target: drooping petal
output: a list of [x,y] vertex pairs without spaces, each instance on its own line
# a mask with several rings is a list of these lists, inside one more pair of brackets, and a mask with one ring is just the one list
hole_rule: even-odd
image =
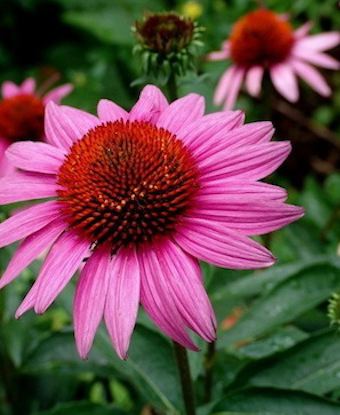
[[313,51],[314,50],[304,48],[297,44],[292,51],[293,56],[306,61],[309,63],[328,69],[332,69],[337,70],[340,68],[340,64],[337,60],[325,53]]
[[140,95],[139,99],[135,105],[134,105],[129,114],[129,120],[132,121],[138,120],[141,121],[147,121],[156,124],[159,118],[162,113],[168,106],[167,100],[164,95],[159,88],[152,85],[145,86]]
[[169,240],[162,244],[160,248],[156,250],[157,256],[162,268],[162,273],[158,278],[164,278],[164,283],[168,288],[170,299],[176,307],[186,325],[200,336],[207,341],[213,341],[215,338],[216,322],[215,315],[204,287],[200,268],[197,260],[187,254],[176,244]]
[[227,152],[222,150],[215,153],[199,162],[198,165],[201,171],[202,175],[201,179],[203,183],[209,180],[222,179],[234,180],[238,178],[254,180],[258,180],[263,178],[272,173],[287,157],[291,149],[290,142],[277,142],[263,143],[255,145],[251,145],[233,149]]
[[264,72],[264,68],[260,66],[255,66],[251,68],[247,71],[246,78],[246,87],[250,95],[257,97],[259,96],[261,89],[262,80]]
[[3,247],[34,233],[47,225],[56,219],[60,216],[60,206],[55,200],[43,203],[37,204],[13,214],[10,218],[4,221],[0,225],[0,247]]
[[14,83],[10,81],[6,81],[2,83],[1,88],[1,93],[3,98],[5,99],[13,97],[19,94],[20,92],[20,87]]
[[322,33],[308,36],[303,39],[299,40],[299,48],[303,48],[310,49],[314,51],[322,52],[326,50],[331,49],[335,47],[340,44],[340,32],[328,32],[326,33]]
[[105,323],[114,347],[118,355],[122,359],[126,359],[131,336],[134,328],[137,316],[140,298],[140,286],[141,274],[135,250],[134,248],[124,249],[121,248],[113,259],[109,267],[110,279],[105,308]]
[[217,153],[222,152],[221,155],[226,153],[226,149],[230,150],[246,146],[269,142],[273,135],[274,130],[271,122],[256,122],[243,125],[226,132],[222,130],[214,136],[210,137],[210,139],[200,140],[200,146],[190,148],[193,154],[198,162],[205,160]]
[[300,27],[294,31],[294,38],[297,39],[301,39],[307,36],[309,32],[313,25],[313,23],[311,22],[306,22]]
[[141,303],[149,316],[162,331],[178,343],[192,350],[198,350],[186,331],[185,324],[178,310],[175,305],[171,300],[169,293],[169,289],[163,276],[163,270],[160,264],[154,249],[151,248],[138,249],[138,257],[140,265],[141,275]]
[[231,85],[234,81],[234,77],[237,72],[238,68],[238,67],[234,65],[230,67],[223,73],[223,74],[218,83],[214,94],[213,101],[215,105],[220,105],[224,102]]
[[207,146],[216,136],[221,137],[225,136],[229,131],[243,124],[244,118],[244,114],[240,111],[225,111],[204,115],[203,117],[184,126],[178,131],[177,136],[180,140],[182,140],[189,149],[194,152],[199,150],[203,146]]
[[73,85],[71,84],[65,84],[51,90],[44,96],[43,101],[46,104],[51,101],[57,104],[59,104],[62,99],[63,98],[71,93],[73,89]]
[[78,351],[81,358],[86,358],[92,346],[96,331],[103,317],[104,308],[107,294],[109,279],[109,273],[110,253],[108,249],[98,247],[87,261],[81,272],[76,289],[73,309],[75,338]]
[[0,179],[0,204],[8,204],[23,201],[53,197],[57,195],[57,191],[59,187],[56,183],[56,180],[54,176],[30,173],[26,174],[15,174],[6,176]]
[[261,235],[281,228],[302,217],[304,213],[303,209],[299,207],[275,201],[262,200],[260,195],[257,201],[251,200],[249,201],[244,198],[229,200],[228,196],[213,199],[203,195],[197,199],[197,207],[190,213],[190,217],[204,219],[217,223],[222,227],[226,227],[245,235]]
[[19,88],[21,94],[32,94],[35,92],[36,84],[35,80],[32,78],[26,78],[28,79],[24,80]]
[[329,96],[331,93],[331,89],[328,85],[323,76],[315,69],[310,65],[301,61],[293,60],[291,64],[295,71],[304,81],[310,85],[312,89],[313,89],[323,96]]
[[158,120],[157,126],[166,129],[175,134],[185,125],[196,120],[201,118],[203,116],[205,108],[204,98],[197,94],[192,93],[185,96],[174,101],[163,111]]
[[61,220],[57,219],[43,228],[28,236],[21,244],[11,259],[3,275],[0,279],[0,289],[11,282],[43,252],[48,249],[58,236],[66,229],[67,225]]
[[13,173],[14,168],[9,162],[5,154],[6,150],[10,146],[11,142],[7,139],[3,137],[0,137],[0,177]]
[[270,75],[273,83],[278,92],[286,99],[291,102],[296,102],[299,97],[299,93],[297,81],[296,76],[293,71],[289,64],[283,63],[285,64],[278,64],[270,68]]
[[220,267],[235,269],[253,269],[271,266],[276,260],[268,250],[249,238],[210,220],[193,218],[186,218],[178,229],[174,237],[179,246],[187,252],[197,258]]
[[89,242],[80,238],[75,234],[71,232],[64,232],[57,240],[54,244],[45,260],[35,284],[38,284],[36,301],[34,306],[36,313],[44,313],[70,280],[88,254],[89,254]]
[[11,145],[6,152],[6,156],[14,166],[20,169],[36,172],[51,174],[56,174],[64,160],[65,155],[65,151],[46,143],[40,142],[25,141],[23,142],[18,142]]
[[219,51],[214,51],[210,53],[207,55],[207,59],[210,61],[219,61],[224,60],[229,58],[230,54],[229,50],[221,50]]
[[243,202],[257,202],[261,200],[265,202],[270,201],[279,201],[284,202],[287,198],[287,191],[281,187],[261,182],[256,182],[245,180],[239,180],[227,181],[223,180],[215,180],[208,182],[201,186],[200,190],[197,196],[198,200],[198,205],[200,205],[200,200],[204,201],[208,200],[215,201],[225,201],[226,203]]
[[234,108],[239,92],[241,88],[244,77],[246,72],[245,70],[241,68],[237,68],[237,72],[236,70],[233,77],[233,80],[230,86],[226,96],[226,100],[223,107],[226,110],[230,110]]
[[[74,142],[82,138],[89,128],[89,122],[83,123],[84,119],[83,115],[80,117],[75,117],[66,109],[57,105],[51,101],[46,105],[45,116],[45,133],[47,140],[47,142],[57,147],[68,150],[72,146]],[[74,115],[74,108],[72,111]]]
[[115,121],[120,119],[125,120],[127,120],[129,115],[128,112],[115,103],[109,100],[105,99],[101,99],[98,104],[97,109],[98,116],[101,120],[106,122],[111,121]]

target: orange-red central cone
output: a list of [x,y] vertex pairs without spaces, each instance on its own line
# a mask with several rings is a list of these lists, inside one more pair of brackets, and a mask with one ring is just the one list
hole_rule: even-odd
[[243,17],[236,23],[232,31],[230,39],[231,47],[231,55],[235,63],[241,66],[246,67],[257,65],[265,66],[270,65],[284,61],[290,52],[294,41],[293,32],[291,25],[269,10],[261,9],[250,13]]
[[198,187],[198,176],[195,163],[182,143],[167,130],[160,129],[148,123],[137,121],[131,122],[118,121],[105,123],[91,130],[80,140],[74,144],[59,172],[58,182],[65,189],[58,192],[63,204],[67,219],[71,226],[87,237],[92,243],[111,243],[113,253],[120,247],[152,240],[157,236],[168,234],[173,231],[180,216],[189,208],[192,198]]
[[37,140],[42,137],[44,129],[44,104],[37,96],[24,94],[5,99],[0,102],[0,137],[6,138],[11,141],[31,140],[29,139]]

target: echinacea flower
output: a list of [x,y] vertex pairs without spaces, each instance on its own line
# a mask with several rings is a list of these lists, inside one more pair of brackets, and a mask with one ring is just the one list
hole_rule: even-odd
[[169,104],[160,90],[151,85],[144,88],[137,102],[129,113],[113,102],[101,100],[98,106],[98,117],[74,108],[49,103],[46,108],[45,129],[47,143],[27,142],[14,143],[7,151],[7,157],[21,172],[0,180],[0,203],[5,204],[19,201],[49,198],[16,213],[0,225],[0,248],[23,239],[0,281],[1,288],[11,282],[49,246],[49,252],[35,282],[17,311],[17,318],[32,307],[38,313],[44,313],[80,267],[74,302],[74,323],[76,344],[81,357],[86,357],[91,347],[99,322],[104,319],[114,347],[121,358],[125,358],[140,303],[160,329],[178,343],[192,350],[198,350],[187,332],[189,328],[207,341],[214,341],[216,326],[215,316],[204,287],[198,259],[218,266],[237,269],[251,269],[271,266],[275,262],[272,253],[248,236],[271,232],[299,218],[303,213],[301,208],[283,203],[287,196],[284,189],[258,181],[272,172],[284,161],[290,151],[290,142],[269,142],[274,132],[270,122],[245,123],[242,112],[220,112],[204,115],[204,98],[195,94],[190,94]]
[[219,81],[214,97],[214,101],[216,105],[224,104],[225,109],[232,109],[244,80],[246,88],[250,95],[257,97],[261,91],[261,86],[264,73],[268,71],[274,86],[281,95],[291,102],[296,102],[299,97],[297,77],[301,78],[322,96],[330,96],[331,90],[323,77],[312,65],[330,69],[340,69],[340,63],[323,52],[340,44],[340,32],[331,32],[312,35],[308,34],[311,24],[307,23],[294,31],[287,19],[266,9],[259,9],[249,13],[236,22],[233,28],[229,39],[223,43],[221,51],[213,52],[208,55],[208,60],[231,60],[232,64],[225,72]]
[[66,84],[53,89],[43,96],[37,92],[35,80],[31,78],[27,78],[20,86],[10,81],[4,81],[1,87],[2,99],[0,102],[0,175],[2,176],[10,171],[11,167],[4,156],[5,151],[8,146],[15,141],[30,140],[42,140],[44,136],[44,114],[45,106],[50,100],[59,103],[61,99],[70,93],[72,89],[71,84]]

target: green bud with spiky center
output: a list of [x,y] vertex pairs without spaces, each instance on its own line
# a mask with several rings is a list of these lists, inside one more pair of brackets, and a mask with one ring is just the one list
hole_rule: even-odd
[[180,76],[184,76],[187,72],[196,70],[196,59],[200,52],[203,46],[201,39],[203,28],[199,27],[197,23],[174,12],[164,13],[145,14],[144,18],[136,22],[133,29],[138,43],[134,48],[134,53],[139,57],[144,75],[145,77],[164,85],[171,75]]
[[339,331],[340,329],[340,293],[333,293],[330,299],[329,298],[328,309],[328,316],[330,320],[332,326],[336,326]]

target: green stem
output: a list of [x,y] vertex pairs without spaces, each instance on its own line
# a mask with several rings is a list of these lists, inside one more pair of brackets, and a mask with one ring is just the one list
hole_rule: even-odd
[[183,398],[185,406],[185,411],[186,415],[196,415],[195,400],[192,380],[190,372],[188,357],[186,349],[177,343],[173,341],[175,355],[180,376]]
[[177,99],[178,97],[178,89],[176,75],[173,73],[171,73],[167,85],[168,97],[170,101],[173,101]]
[[208,346],[205,358],[205,366],[204,387],[204,398],[206,403],[210,402],[211,400],[212,395],[213,379],[213,368],[215,357],[215,348],[216,344],[214,340],[213,342],[209,343]]

